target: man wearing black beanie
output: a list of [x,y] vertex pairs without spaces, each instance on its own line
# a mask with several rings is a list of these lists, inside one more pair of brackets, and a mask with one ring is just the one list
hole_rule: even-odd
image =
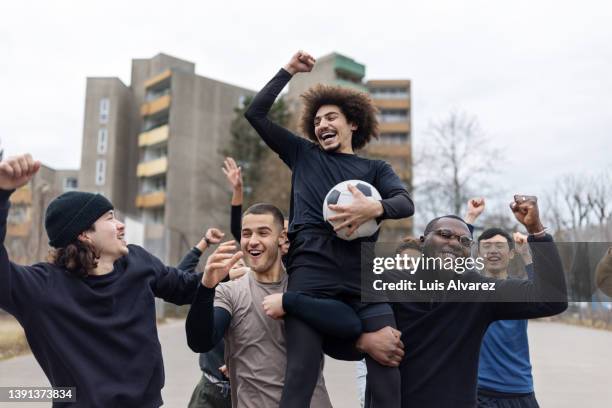
[[[55,199],[47,208],[45,224],[53,249],[50,263],[40,263],[30,266],[22,266],[10,262],[4,243],[10,194],[16,189],[26,184],[40,168],[40,163],[33,160],[29,154],[0,161],[0,307],[16,317],[25,330],[26,336],[33,353],[53,387],[76,387],[76,403],[54,402],[53,407],[158,407],[162,405],[161,390],[164,384],[163,360],[156,327],[155,296],[179,305],[190,304],[201,279],[201,275],[188,273],[163,265],[161,261],[140,247],[126,244],[124,237],[125,226],[115,218],[112,204],[101,195],[82,192],[68,192]],[[219,243],[219,236],[207,236],[209,242]]]

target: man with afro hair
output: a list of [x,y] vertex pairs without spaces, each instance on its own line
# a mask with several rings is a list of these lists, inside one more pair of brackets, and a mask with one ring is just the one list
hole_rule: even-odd
[[[355,150],[363,148],[373,137],[378,137],[376,111],[368,95],[345,88],[317,85],[303,94],[304,110],[300,123],[307,140],[268,120],[267,115],[275,99],[294,74],[311,72],[315,63],[314,57],[300,50],[291,59],[255,97],[245,115],[266,144],[274,151],[292,171],[289,237],[291,242],[287,260],[288,288],[285,294],[272,295],[264,302],[268,316],[279,318],[284,315],[287,344],[287,366],[280,408],[308,408],[317,379],[325,335],[312,328],[301,316],[307,312],[312,301],[329,305],[329,318],[337,320],[359,317],[363,332],[374,332],[386,327],[395,327],[395,321],[391,307],[387,303],[369,304],[361,303],[361,262],[363,242],[375,243],[379,234],[350,241],[339,239],[335,232],[346,227],[349,237],[363,223],[370,220],[399,219],[411,216],[415,209],[404,185],[388,163],[378,160],[366,159],[355,154]],[[395,408],[400,406],[400,380],[397,360],[392,367],[384,366],[366,355],[368,370],[368,399],[373,407]],[[355,198],[350,205],[329,205],[337,214],[330,220],[341,221],[334,229],[324,220],[322,210],[323,202],[329,190],[338,183],[353,179],[363,180],[374,186],[382,196],[382,201],[371,201],[353,186],[348,187]],[[356,339],[358,333],[346,333],[346,337]]]

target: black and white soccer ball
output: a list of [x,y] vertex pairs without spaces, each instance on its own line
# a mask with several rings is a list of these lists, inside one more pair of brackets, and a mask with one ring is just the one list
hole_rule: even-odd
[[[326,196],[323,203],[323,218],[333,226],[341,223],[341,221],[329,221],[330,217],[337,213],[327,206],[333,204],[338,204],[343,205],[350,204],[353,200],[353,196],[348,187],[349,184],[353,185],[364,194],[364,196],[373,201],[380,201],[382,197],[375,187],[365,181],[357,180],[348,180],[338,184],[331,189]],[[339,238],[350,241],[358,238],[371,236],[379,230],[380,224],[375,220],[369,220],[363,224],[350,236],[346,236],[348,228],[344,228],[336,233]]]

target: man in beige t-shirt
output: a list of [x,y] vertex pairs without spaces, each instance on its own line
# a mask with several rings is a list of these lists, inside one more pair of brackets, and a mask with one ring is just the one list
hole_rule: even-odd
[[[264,297],[271,294],[285,292],[287,285],[287,276],[281,262],[281,246],[286,240],[286,233],[283,228],[283,215],[277,208],[268,204],[257,204],[246,210],[242,220],[241,252],[234,253],[237,249],[234,242],[223,243],[207,260],[203,277],[186,322],[187,337],[190,348],[197,352],[207,352],[223,337],[225,341],[225,361],[228,368],[232,394],[232,404],[234,408],[275,408],[279,405],[284,381],[286,354],[283,321],[267,318],[262,305]],[[332,406],[321,374],[311,402],[311,408],[327,408]],[[238,280],[219,284],[233,266],[243,255],[251,271]]]

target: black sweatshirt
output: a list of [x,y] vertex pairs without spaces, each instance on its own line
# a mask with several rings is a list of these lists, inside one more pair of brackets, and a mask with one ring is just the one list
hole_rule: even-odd
[[392,304],[398,328],[402,333],[405,356],[400,366],[402,386],[402,408],[472,408],[476,406],[476,391],[479,351],[482,340],[489,324],[497,320],[511,320],[535,318],[559,314],[567,308],[567,302],[561,301],[567,293],[563,269],[557,249],[549,235],[539,239],[529,238],[533,259],[534,281],[514,280],[497,280],[474,273],[465,273],[460,280],[474,282],[496,282],[496,292],[481,293],[479,298],[485,302],[408,302]]
[[[356,155],[334,152],[326,152],[317,145],[270,121],[267,115],[277,96],[291,78],[290,74],[282,68],[263,89],[256,95],[245,114],[245,116],[267,145],[276,152],[292,171],[292,179],[290,211],[290,234],[302,226],[312,224],[325,224],[322,212],[323,202],[330,189],[340,182],[353,179],[362,180],[371,184],[378,190],[382,198],[383,214],[379,219],[398,219],[411,216],[414,212],[414,207],[405,187],[388,163],[383,161],[363,158]],[[376,240],[376,235],[366,240]]]
[[155,296],[180,306],[191,303],[202,275],[189,273],[163,265],[161,261],[140,247],[129,244],[129,254],[115,261],[113,271],[105,275],[77,278],[64,269],[49,263],[40,263],[30,266],[22,266],[10,262],[4,244],[10,192],[0,190],[0,307],[16,317],[25,330],[26,337],[34,355],[52,385],[56,387],[76,387],[77,404],[54,403],[53,407],[157,407],[162,404],[161,391],[164,384],[164,373],[161,349],[156,328]]

